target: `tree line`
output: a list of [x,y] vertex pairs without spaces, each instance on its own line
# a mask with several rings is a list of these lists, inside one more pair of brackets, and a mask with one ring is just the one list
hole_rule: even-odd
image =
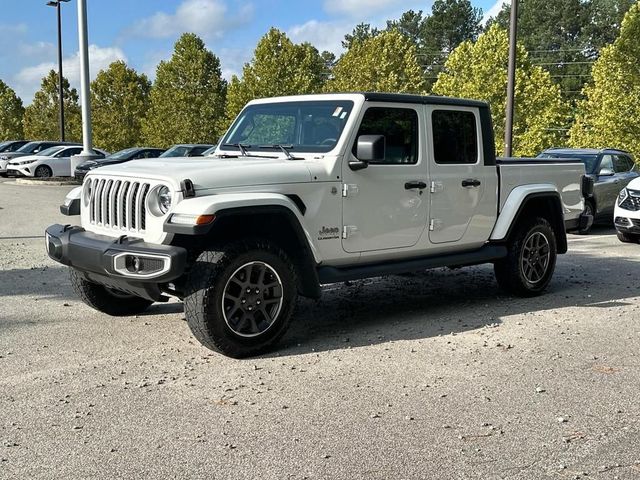
[[[92,113],[95,144],[110,151],[136,145],[166,147],[175,143],[214,143],[249,100],[263,97],[324,92],[375,91],[444,95],[485,100],[491,104],[499,155],[504,131],[508,46],[508,5],[483,27],[482,12],[466,0],[435,0],[430,14],[410,10],[380,29],[361,23],[343,39],[344,53],[338,58],[331,52],[321,52],[309,43],[294,44],[284,32],[273,27],[260,39],[249,62],[228,83],[222,76],[219,59],[196,34],[186,33],[177,40],[172,57],[158,65],[154,82],[120,61],[113,63],[91,83]],[[516,79],[516,110],[514,126],[514,154],[531,156],[550,146],[608,147],[625,148],[640,157],[640,2],[636,0],[520,0]],[[0,80],[0,139],[18,138],[55,139],[58,134],[57,74],[52,70],[44,79],[30,106],[25,108],[13,90]],[[63,78],[67,139],[81,139],[81,125],[77,91]]]

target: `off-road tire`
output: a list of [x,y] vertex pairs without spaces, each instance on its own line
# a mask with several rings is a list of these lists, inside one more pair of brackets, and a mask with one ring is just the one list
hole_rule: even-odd
[[[498,284],[504,290],[517,296],[528,297],[540,295],[546,288],[550,282],[554,271],[557,255],[557,245],[554,232],[549,222],[543,218],[537,218],[531,221],[524,222],[517,227],[507,246],[509,255],[505,258],[494,263],[494,270]],[[534,282],[529,280],[523,264],[523,255],[526,251],[525,246],[531,238],[540,238],[540,234],[547,240],[549,248],[549,257],[546,266],[540,274],[540,279]]]
[[592,201],[586,201],[585,203],[585,207],[583,213],[586,214],[592,215],[594,220],[591,225],[585,228],[578,230],[578,234],[584,235],[588,234],[592,227],[595,222],[596,214],[597,213],[594,205]]
[[[257,239],[233,242],[223,247],[201,253],[189,272],[186,284],[184,302],[185,314],[189,327],[198,341],[208,348],[234,358],[240,358],[258,355],[272,348],[286,332],[295,308],[297,296],[297,275],[291,260],[281,248],[268,240]],[[232,329],[225,315],[233,316],[233,312],[224,312],[225,291],[235,275],[246,265],[251,263],[268,266],[276,273],[281,284],[281,305],[272,322],[263,332],[254,333],[250,336],[244,336]],[[243,310],[241,322],[244,322],[244,315],[251,315]]]
[[51,168],[45,165],[41,165],[36,168],[36,169],[34,173],[34,177],[41,178],[51,178],[53,175]]
[[640,240],[640,235],[625,233],[617,231],[617,236],[620,241],[624,243],[638,243]]
[[71,268],[70,273],[71,283],[73,289],[83,302],[94,309],[112,316],[127,316],[139,314],[145,311],[153,302],[144,298],[112,290],[104,286],[86,280],[81,273]]

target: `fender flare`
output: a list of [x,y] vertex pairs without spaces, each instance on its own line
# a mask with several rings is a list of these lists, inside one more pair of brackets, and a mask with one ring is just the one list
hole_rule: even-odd
[[501,241],[507,238],[515,222],[518,218],[522,209],[528,200],[535,197],[552,197],[560,202],[560,212],[562,215],[562,205],[560,195],[555,185],[551,184],[531,184],[515,187],[509,194],[499,215],[496,223],[490,237],[490,241]]
[[246,193],[224,193],[186,199],[178,203],[164,225],[164,232],[195,235],[206,234],[215,225],[215,221],[209,225],[197,226],[202,228],[196,228],[192,226],[180,225],[170,223],[171,216],[175,214],[204,215],[214,215],[218,217],[243,214],[278,213],[285,214],[300,239],[305,241],[316,263],[321,263],[320,254],[309,233],[304,227],[305,223],[303,218],[305,207],[298,196],[291,197],[283,194],[274,193],[248,192]]

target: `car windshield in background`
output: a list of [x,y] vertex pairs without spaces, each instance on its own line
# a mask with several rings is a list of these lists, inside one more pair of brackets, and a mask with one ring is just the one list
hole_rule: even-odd
[[127,148],[114,153],[106,157],[106,158],[115,160],[126,159],[138,150],[137,148]]
[[63,146],[53,146],[41,151],[42,152],[38,152],[38,155],[43,156],[51,156],[55,154],[64,148],[66,148]]
[[160,158],[171,157],[184,157],[188,155],[190,148],[191,147],[183,146],[174,146],[160,155]]
[[353,108],[353,101],[323,101],[289,102],[251,105],[243,111],[221,143],[221,150],[239,151],[238,147],[231,146],[240,144],[247,150],[263,149],[281,151],[280,146],[299,152],[328,152],[334,148],[341,134]]
[[29,154],[31,153],[38,148],[41,144],[37,142],[29,142],[17,150],[17,152]]
[[571,154],[549,153],[543,153],[538,156],[538,158],[552,159],[554,158],[567,159],[571,159],[582,162],[585,166],[585,171],[588,173],[594,173],[597,164],[598,156],[597,154]]
[[206,150],[202,153],[202,156],[209,156],[214,154],[216,150],[217,146],[215,145]]

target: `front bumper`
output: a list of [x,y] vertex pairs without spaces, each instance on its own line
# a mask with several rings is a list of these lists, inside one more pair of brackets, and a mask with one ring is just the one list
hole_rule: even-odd
[[46,242],[47,252],[52,259],[82,272],[87,280],[153,300],[159,300],[162,295],[159,284],[164,284],[176,279],[184,273],[186,267],[187,253],[186,249],[180,247],[145,243],[141,240],[124,236],[117,238],[94,234],[76,226],[55,224],[46,229]]
[[614,224],[617,231],[624,233],[640,234],[640,210],[628,210],[619,206],[617,201],[614,211]]
[[8,165],[6,173],[10,176],[22,177],[33,176],[33,174],[30,170],[29,166],[20,167],[12,165]]

